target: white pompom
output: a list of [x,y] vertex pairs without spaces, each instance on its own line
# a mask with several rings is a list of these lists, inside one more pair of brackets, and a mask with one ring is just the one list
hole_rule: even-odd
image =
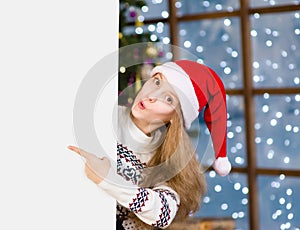
[[231,170],[231,164],[228,159],[228,157],[221,157],[217,158],[214,162],[213,165],[214,170],[217,172],[218,175],[225,177],[224,176],[228,175]]

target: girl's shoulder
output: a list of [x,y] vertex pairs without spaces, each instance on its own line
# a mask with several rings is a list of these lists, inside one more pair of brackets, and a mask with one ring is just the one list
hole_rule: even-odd
[[125,113],[130,113],[130,107],[123,105],[118,105],[118,112]]
[[130,108],[126,106],[122,105],[118,105],[118,117],[119,121],[122,120],[127,120],[128,118],[129,116],[130,118]]

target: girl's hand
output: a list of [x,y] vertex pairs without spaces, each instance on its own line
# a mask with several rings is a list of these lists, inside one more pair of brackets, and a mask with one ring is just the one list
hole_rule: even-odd
[[88,178],[94,182],[94,183],[99,184],[107,175],[109,171],[110,167],[110,162],[108,158],[104,157],[100,158],[79,148],[74,146],[68,146],[68,149],[80,155],[86,159],[85,168],[85,172]]

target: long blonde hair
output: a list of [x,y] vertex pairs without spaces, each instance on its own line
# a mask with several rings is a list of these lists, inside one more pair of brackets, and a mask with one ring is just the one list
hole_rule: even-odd
[[[155,153],[151,160],[147,163],[147,167],[158,165],[168,161],[167,172],[174,171],[172,172],[177,174],[175,175],[167,181],[168,185],[177,192],[180,197],[180,205],[175,219],[181,219],[187,217],[189,214],[194,213],[199,209],[202,197],[206,191],[206,182],[205,177],[201,169],[201,164],[197,159],[193,144],[191,142],[190,138],[184,128],[182,118],[181,112],[179,109],[173,116],[169,125],[165,140]],[[153,174],[147,177],[153,180],[158,177],[158,173],[161,174],[158,169]],[[175,153],[177,157],[173,157]]]
[[[168,125],[167,131],[165,139],[148,163],[145,172],[143,181],[138,185],[148,187],[152,187],[157,183],[164,182],[179,194],[180,198],[180,204],[174,222],[183,220],[191,214],[193,214],[199,209],[203,195],[206,193],[206,181],[200,163],[196,157],[195,149],[188,135],[183,126],[182,116],[181,111],[176,111],[172,117],[171,121]],[[131,215],[136,224],[144,229],[150,229],[154,228],[138,220],[136,216]],[[156,169],[158,165],[163,165],[163,167]],[[168,175],[174,175],[169,179]]]

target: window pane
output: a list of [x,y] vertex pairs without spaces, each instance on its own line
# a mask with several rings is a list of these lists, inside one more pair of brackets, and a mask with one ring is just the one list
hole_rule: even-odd
[[300,2],[299,0],[251,0],[250,2],[251,6],[255,7],[259,7],[263,6],[267,7],[268,6],[277,6],[282,5],[295,4],[299,4]]
[[146,7],[143,9],[141,14],[144,16],[146,20],[156,18],[166,18],[166,15],[167,17],[169,11],[168,8],[168,0],[146,0],[147,7]]
[[203,63],[213,68],[223,80],[226,88],[234,89],[242,87],[242,83],[241,72],[242,74],[241,59],[240,22],[238,18],[222,18],[224,19],[206,20],[187,22],[183,22],[179,23],[179,46],[184,48],[199,58],[198,61]]
[[257,167],[295,169],[299,169],[300,161],[299,151],[300,147],[300,94],[294,95],[277,96],[266,94],[262,96],[256,96],[255,100],[256,106],[256,124],[255,122],[256,136],[255,140],[257,151]]
[[258,178],[259,194],[260,224],[260,229],[295,229],[295,230],[300,228],[300,214],[299,210],[300,196],[300,182],[299,178],[289,177],[285,177],[283,174],[278,177],[272,176],[259,176]]
[[300,55],[300,23],[299,25],[300,16],[300,12],[294,12],[292,13],[287,13],[260,15],[254,14],[251,20],[252,26],[251,33],[253,45],[253,82],[255,87],[300,87],[300,65],[299,61]]
[[209,0],[178,0],[175,5],[177,8],[177,12],[178,16],[186,15],[191,14],[197,14],[205,12],[226,11],[230,12],[234,10],[239,8],[239,0],[213,0],[215,1]]
[[196,214],[197,217],[229,217],[235,219],[235,229],[241,229],[245,230],[249,229],[248,222],[248,192],[247,178],[245,174],[232,173],[227,177],[221,177],[216,175],[214,171],[206,172],[206,175],[208,190],[207,194],[203,198],[202,204],[199,210]]
[[247,165],[246,152],[245,131],[244,118],[244,102],[242,96],[228,96],[227,105],[228,114],[227,129],[227,153],[231,163],[235,167],[244,167]]

